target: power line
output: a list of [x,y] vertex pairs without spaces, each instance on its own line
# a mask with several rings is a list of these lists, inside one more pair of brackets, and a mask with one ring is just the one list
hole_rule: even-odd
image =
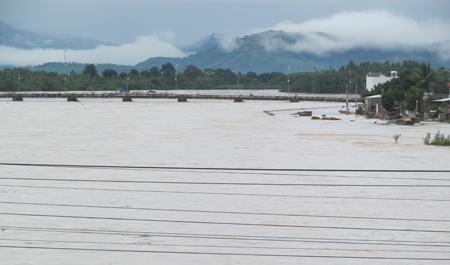
[[450,185],[429,185],[419,184],[421,185],[401,184],[394,185],[388,184],[321,184],[299,183],[267,183],[245,182],[204,182],[182,181],[154,181],[132,180],[113,180],[91,179],[74,179],[52,178],[27,178],[5,177],[0,177],[0,179],[7,180],[18,180],[49,181],[72,182],[82,182],[105,183],[124,183],[147,184],[170,184],[193,185],[222,185],[245,186],[291,186],[314,187],[389,187],[416,188],[446,188],[450,187]]
[[[450,181],[450,178],[427,178],[409,177],[411,176],[405,177],[392,177],[370,176],[356,176],[334,175],[301,174],[295,173],[297,174],[291,173],[279,173],[257,172],[244,172],[222,171],[212,171],[204,170],[200,171],[194,170],[184,170],[183,173],[193,172],[198,173],[221,174],[232,174],[247,175],[270,176],[288,176],[307,177],[311,177],[334,178],[350,178],[373,179],[389,179],[408,180],[439,181]],[[178,170],[163,170],[155,169],[150,171],[177,172],[181,172]],[[147,170],[141,169],[145,171]]]
[[82,229],[33,227],[13,226],[3,226],[3,229],[15,230],[36,231],[40,232],[44,231],[52,233],[65,233],[86,234],[132,236],[144,236],[178,238],[187,238],[225,240],[255,241],[276,242],[307,243],[319,243],[342,244],[388,245],[401,246],[439,247],[450,247],[449,242],[432,241],[394,240],[380,240],[358,239],[350,239],[346,238],[342,239],[330,238],[286,237],[288,236],[277,237],[238,235],[199,234],[157,232],[147,231],[130,231],[108,230]]
[[210,245],[188,244],[172,244],[150,243],[122,243],[110,242],[88,241],[80,241],[58,240],[50,240],[28,239],[16,239],[0,238],[0,241],[32,242],[59,243],[84,244],[116,245],[148,246],[158,246],[181,247],[191,247],[214,248],[226,248],[249,249],[261,249],[294,250],[316,250],[339,251],[353,251],[364,252],[362,251],[371,252],[412,252],[435,253],[448,253],[448,251],[430,250],[401,250],[379,249],[375,250],[371,249],[341,248],[327,248],[305,247],[279,247],[269,246],[271,247],[253,246],[250,247],[246,246],[239,246],[217,245]]
[[[293,176],[312,177],[335,178],[351,178],[374,179],[389,179],[408,180],[412,180],[435,181],[450,181],[450,179],[446,178],[429,178],[405,177],[392,177],[370,176],[359,176],[325,175],[298,174],[293,174],[271,173],[259,171],[257,172],[240,172],[230,171],[208,170],[197,170],[193,169],[191,170],[183,170],[183,173],[192,172],[200,173],[221,174],[237,174],[241,175],[276,176]],[[137,169],[117,168],[113,168],[119,170],[143,170],[158,171],[169,172],[167,171],[174,172],[180,172],[180,170],[174,169]]]
[[69,207],[90,208],[105,209],[128,210],[153,211],[181,212],[196,213],[223,214],[248,215],[269,216],[297,217],[329,218],[350,219],[377,220],[400,221],[408,221],[431,222],[450,222],[450,220],[417,219],[409,218],[401,218],[379,217],[348,216],[330,215],[319,215],[297,214],[275,213],[253,212],[225,211],[197,210],[176,209],[158,208],[127,207],[111,206],[86,205],[72,204],[63,204],[43,203],[23,202],[1,201],[0,200],[0,204],[30,205],[46,206]]
[[436,258],[414,257],[387,257],[365,256],[344,256],[322,255],[310,255],[268,254],[240,253],[211,252],[177,251],[169,251],[147,250],[136,250],[114,249],[102,249],[86,248],[52,247],[26,246],[0,245],[0,248],[30,249],[60,250],[82,251],[117,252],[140,253],[166,254],[201,255],[211,255],[234,256],[247,256],[266,257],[270,257],[303,258],[321,258],[344,259],[360,259],[383,260],[417,260],[440,261],[446,261],[450,260],[450,258]]
[[167,191],[157,190],[149,190],[127,189],[94,188],[78,187],[68,187],[52,186],[30,185],[10,185],[0,184],[0,186],[11,187],[39,188],[52,189],[61,189],[80,190],[103,191],[126,192],[133,192],[156,193],[162,193],[185,194],[208,195],[244,196],[272,197],[281,197],[304,198],[310,198],[333,199],[340,199],[363,200],[382,200],[405,201],[425,201],[446,202],[450,201],[446,199],[430,199],[408,198],[375,197],[362,197],[340,196],[328,196],[306,195],[298,195],[276,194],[268,194],[246,193],[217,192],[203,192],[181,191],[165,190]]
[[224,222],[202,221],[173,220],[167,219],[153,219],[133,218],[111,217],[80,216],[66,215],[38,214],[16,213],[4,212],[0,212],[0,215],[21,216],[36,217],[59,218],[85,219],[102,220],[127,221],[152,222],[178,223],[189,224],[216,225],[225,225],[248,226],[268,227],[289,228],[298,228],[321,229],[353,230],[376,231],[384,231],[407,232],[414,232],[437,233],[450,233],[450,231],[446,230],[432,230],[410,229],[379,228],[350,227],[328,226],[302,225],[292,225],[270,224],[257,224],[253,223],[233,222]]
[[167,169],[176,170],[201,170],[240,171],[273,171],[296,172],[373,172],[406,173],[450,173],[450,170],[446,169],[432,170],[416,170],[412,169],[406,170],[373,169],[297,169],[263,168],[224,168],[202,167],[173,167],[151,166],[123,166],[115,165],[117,166],[105,165],[92,165],[48,164],[26,163],[12,163],[0,162],[0,165],[7,166],[18,166],[41,167],[60,167],[83,168],[113,169],[158,169],[169,170]]

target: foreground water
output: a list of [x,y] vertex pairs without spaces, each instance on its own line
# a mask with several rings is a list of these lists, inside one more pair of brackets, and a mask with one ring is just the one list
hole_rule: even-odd
[[[132,103],[123,103],[119,100],[85,100],[74,103],[57,100],[26,100],[22,102],[0,101],[0,162],[38,164],[163,167],[161,168],[88,168],[84,167],[0,166],[0,264],[323,264],[448,264],[450,257],[450,197],[449,192],[450,176],[449,172],[376,172],[364,170],[449,170],[449,148],[424,145],[422,139],[427,132],[450,134],[449,124],[428,123],[418,126],[381,125],[380,121],[338,114],[341,104],[321,102],[264,102],[194,101],[179,104],[173,100],[138,100]],[[312,110],[313,114],[340,117],[340,121],[315,120],[289,115],[301,109]],[[364,171],[287,171],[281,169],[348,169]],[[394,134],[402,134],[396,145],[393,138]],[[271,110],[274,116],[264,114],[264,110]]]

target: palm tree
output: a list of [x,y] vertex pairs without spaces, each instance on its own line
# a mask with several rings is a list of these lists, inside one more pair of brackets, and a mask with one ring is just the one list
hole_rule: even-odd
[[437,79],[435,70],[431,68],[430,63],[421,62],[423,63],[418,67],[413,70],[412,75],[411,74],[412,80],[417,82],[417,86],[421,87],[425,89],[425,91],[433,92],[433,87],[437,85],[436,84]]
[[433,87],[437,85],[436,84],[437,79],[435,70],[431,68],[430,63],[421,62],[423,63],[418,67],[413,70],[411,75],[411,79],[416,82],[416,92],[417,96],[416,103],[416,111],[419,111],[419,96],[418,87],[421,87],[425,89],[425,91],[433,92]]

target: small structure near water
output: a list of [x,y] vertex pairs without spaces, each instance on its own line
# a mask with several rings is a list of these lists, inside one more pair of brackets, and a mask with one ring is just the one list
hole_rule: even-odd
[[418,118],[414,117],[409,118],[405,118],[399,115],[389,122],[389,123],[393,123],[399,125],[413,125],[417,123],[418,125],[420,122],[420,120]]
[[122,99],[123,102],[132,102],[132,100],[131,96],[124,96]]
[[300,111],[298,112],[290,115],[298,115],[302,117],[310,116],[308,117],[312,116],[312,111]]
[[324,116],[323,114],[321,120],[342,120],[340,118],[332,117],[326,117],[325,113]]

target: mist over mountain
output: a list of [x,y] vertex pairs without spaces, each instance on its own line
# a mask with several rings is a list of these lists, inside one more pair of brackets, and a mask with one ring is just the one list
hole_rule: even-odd
[[93,39],[85,37],[71,36],[69,35],[56,37],[51,35],[38,33],[31,31],[18,29],[0,20],[0,45],[17,48],[28,49],[42,48],[43,49],[64,49],[64,45],[74,50],[80,50],[93,49],[99,45],[114,45],[112,44],[106,43]]
[[311,39],[320,39],[325,42],[336,42],[340,37],[320,32],[315,32],[308,34],[269,30],[240,38],[229,39],[212,35],[203,41],[201,45],[191,47],[198,47],[195,53],[183,58],[174,58],[166,57],[150,58],[136,65],[136,69],[147,69],[153,66],[160,67],[164,63],[178,64],[180,69],[192,64],[201,69],[210,68],[229,68],[236,72],[238,67],[241,72],[247,72],[252,71],[258,73],[271,72],[275,71],[286,72],[290,65],[290,71],[300,72],[329,69],[331,67],[337,69],[346,64],[351,60],[358,64],[364,62],[384,62],[388,61],[392,63],[402,62],[407,60],[431,62],[434,67],[450,67],[450,61],[442,59],[439,55],[438,48],[449,44],[449,40],[431,45],[427,48],[418,47],[406,49],[400,47],[396,48],[356,47],[348,49],[333,49],[326,51],[301,48],[306,46]]
[[190,44],[184,45],[178,47],[179,49],[188,54],[191,54],[210,47],[216,45],[220,44],[223,39],[226,38],[226,35],[214,33],[196,42]]
[[[351,44],[341,35],[333,34],[320,31],[312,31],[304,33],[279,30],[269,30],[235,38],[215,33],[191,44],[177,47],[169,43],[163,41],[156,35],[138,38],[135,43],[118,46],[112,46],[93,39],[80,37],[73,37],[58,38],[50,35],[17,29],[0,21],[0,46],[15,51],[22,57],[28,57],[27,53],[46,58],[56,58],[61,61],[50,61],[40,65],[26,67],[35,70],[40,70],[50,72],[76,71],[81,72],[85,65],[92,62],[73,62],[73,57],[79,54],[94,61],[94,56],[103,56],[120,59],[120,56],[142,58],[140,63],[127,67],[141,71],[155,66],[159,67],[168,62],[174,65],[178,65],[177,70],[182,71],[189,65],[193,65],[201,69],[229,68],[234,72],[240,71],[244,73],[251,71],[256,73],[275,72],[297,72],[305,72],[325,70],[331,67],[338,69],[352,60],[357,64],[364,62],[378,62],[383,63],[387,61],[395,63],[407,60],[431,62],[433,67],[450,67],[450,58],[449,54],[450,40],[444,40],[425,45],[415,45],[407,47],[403,45],[393,45],[387,46],[371,45],[361,41]],[[127,65],[112,62],[96,64],[100,74],[105,69],[113,69],[119,72],[126,71]],[[176,57],[163,56],[151,57],[145,56],[156,47],[162,47],[167,50],[169,54],[178,54]],[[66,70],[62,61],[64,54],[63,49],[65,43],[70,50],[69,63]],[[11,67],[11,65],[4,65],[0,68]]]

